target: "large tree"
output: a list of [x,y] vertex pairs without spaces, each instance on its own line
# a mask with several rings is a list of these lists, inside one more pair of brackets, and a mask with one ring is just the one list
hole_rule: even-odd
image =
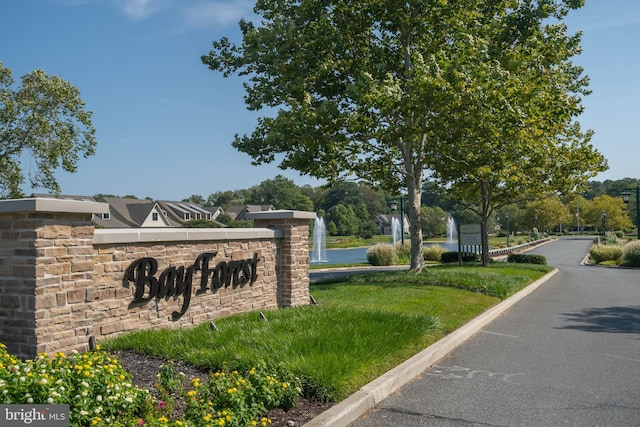
[[[213,70],[247,76],[245,100],[249,109],[276,111],[274,117],[263,117],[250,135],[236,136],[233,146],[251,156],[256,164],[275,161],[277,154],[282,154],[280,167],[295,169],[332,182],[345,176],[355,175],[395,193],[406,192],[411,238],[411,270],[423,268],[420,195],[425,172],[467,168],[468,159],[448,156],[454,151],[477,152],[485,158],[500,140],[514,145],[517,130],[549,141],[561,134],[556,127],[546,128],[529,119],[522,126],[523,116],[535,115],[542,102],[530,104],[532,91],[524,93],[517,75],[536,65],[531,59],[554,49],[555,43],[526,44],[519,56],[508,53],[530,37],[539,37],[541,20],[531,14],[561,17],[560,10],[579,6],[581,2],[574,0],[456,0],[258,0],[253,11],[263,19],[257,24],[241,20],[242,44],[234,45],[226,38],[214,42],[212,51],[201,60]],[[558,89],[541,84],[536,87],[547,102],[544,108],[556,108],[552,97],[566,88],[564,81],[580,78],[560,70],[556,74],[564,78]],[[520,151],[509,153],[509,162],[527,154],[526,147],[520,146]],[[453,181],[455,177],[436,175],[443,182]],[[514,73],[513,80],[503,74]]]
[[568,194],[585,186],[588,179],[607,168],[606,159],[590,145],[592,131],[583,131],[575,119],[582,111],[581,97],[588,94],[588,79],[582,74],[584,69],[572,63],[571,58],[580,52],[580,34],[569,35],[563,20],[570,8],[580,6],[582,1],[540,1],[521,1],[516,10],[502,12],[497,22],[503,22],[504,26],[486,25],[486,36],[475,41],[476,48],[485,58],[483,65],[461,63],[461,78],[449,89],[456,95],[452,101],[452,117],[455,123],[451,132],[451,150],[436,157],[435,176],[449,189],[449,193],[477,212],[486,229],[495,210],[511,203],[545,197],[551,193]]
[[277,209],[285,209],[309,211],[313,210],[313,203],[292,180],[281,175],[277,175],[274,179],[268,179],[263,181],[258,185],[253,187],[248,190],[249,194],[246,201],[247,204],[252,204],[263,205],[272,204]]
[[[69,172],[75,172],[80,155],[86,157],[93,155],[96,143],[91,118],[92,113],[86,110],[78,89],[68,82],[57,76],[50,76],[41,70],[35,70],[22,77],[21,86],[16,88],[11,71],[0,62],[0,197],[10,197],[15,198],[23,196],[21,188],[27,177],[32,188],[42,188],[56,193],[61,190],[54,173],[60,168]],[[23,171],[21,160],[25,159],[24,155],[28,155],[29,167],[28,172]]]

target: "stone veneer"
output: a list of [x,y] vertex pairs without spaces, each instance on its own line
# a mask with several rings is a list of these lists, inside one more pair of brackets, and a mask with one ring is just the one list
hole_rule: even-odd
[[[283,307],[309,304],[309,223],[316,215],[310,212],[276,211],[253,213],[254,229],[94,229],[91,220],[92,213],[108,212],[108,205],[103,203],[40,198],[0,201],[0,342],[6,344],[8,352],[23,358],[33,358],[37,353],[88,349],[90,336],[98,339],[123,332],[149,328],[178,328],[241,312],[270,310]],[[126,278],[126,269],[136,260],[147,257],[157,259],[158,275],[166,268],[192,265],[198,256],[206,252],[218,252],[213,262],[247,259],[260,256],[255,283],[198,293],[201,273],[194,274],[190,305],[183,316],[172,321],[172,312],[180,310],[185,297],[155,298],[141,306],[131,306],[135,288]]]

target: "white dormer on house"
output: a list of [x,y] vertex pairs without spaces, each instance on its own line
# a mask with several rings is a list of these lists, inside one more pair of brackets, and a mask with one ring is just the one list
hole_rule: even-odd
[[170,227],[171,225],[167,217],[163,214],[162,210],[157,203],[154,203],[152,208],[140,226],[144,228],[149,227]]

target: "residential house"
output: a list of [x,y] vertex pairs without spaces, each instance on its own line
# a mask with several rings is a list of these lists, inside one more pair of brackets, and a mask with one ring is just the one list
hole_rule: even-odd
[[230,206],[226,209],[225,213],[230,216],[232,220],[244,220],[247,213],[259,212],[268,211],[272,211],[276,208],[272,205],[245,205],[243,206]]
[[166,216],[172,221],[181,225],[188,221],[197,220],[205,220],[212,221],[214,220],[212,212],[193,203],[189,202],[159,201],[157,202]]
[[151,227],[155,228],[180,227],[179,223],[170,220],[164,212],[159,203],[145,199],[140,199],[109,197],[104,197],[101,201],[109,204],[110,211],[107,217],[94,217],[94,221],[97,226],[104,228],[146,228]]
[[[378,214],[374,221],[376,224],[378,229],[378,233],[384,235],[392,235],[392,224],[394,217],[398,222],[400,226],[400,214]],[[408,219],[406,215],[404,215],[404,221],[403,225],[405,235],[409,233],[409,223]]]

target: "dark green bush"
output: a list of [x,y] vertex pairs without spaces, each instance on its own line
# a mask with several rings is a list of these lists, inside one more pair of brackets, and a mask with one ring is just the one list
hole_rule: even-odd
[[203,219],[196,219],[198,220],[194,220],[186,221],[183,225],[184,228],[220,228],[221,224],[214,221]]
[[526,254],[510,253],[507,258],[507,262],[514,263],[533,264],[546,265],[547,261],[545,257],[541,255],[533,254]]
[[[458,252],[444,252],[441,256],[441,263],[449,263],[458,262]],[[466,252],[462,252],[462,262],[478,262],[478,256],[476,253]]]

